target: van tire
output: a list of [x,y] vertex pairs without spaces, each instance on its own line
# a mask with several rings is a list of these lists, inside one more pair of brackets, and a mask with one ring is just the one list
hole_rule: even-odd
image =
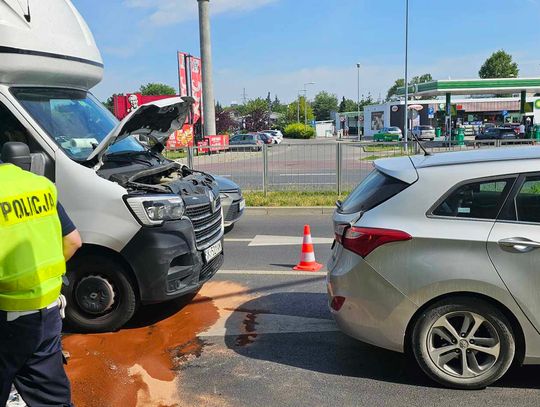
[[[471,390],[484,388],[502,377],[508,370],[512,364],[516,351],[516,344],[511,325],[504,315],[495,307],[489,303],[481,300],[462,297],[463,298],[450,298],[436,303],[423,312],[416,321],[412,334],[412,350],[418,364],[427,376],[448,388]],[[479,347],[481,339],[485,346],[490,346],[487,341],[493,342],[492,350],[498,347],[498,356],[492,356],[474,349]],[[455,335],[444,327],[449,320],[454,328]],[[469,377],[463,376],[463,364],[465,360],[467,364]],[[473,335],[476,321],[483,321],[476,330],[477,335]],[[436,351],[445,347],[453,348],[443,353]],[[456,355],[447,362],[440,359],[452,356],[455,351]],[[467,325],[463,322],[462,317],[467,317],[471,321]],[[442,337],[452,338],[455,344],[445,341]],[[434,355],[438,355],[439,367]],[[466,326],[467,333],[460,331]],[[483,363],[482,370],[477,367]],[[443,334],[437,333],[442,329]],[[439,365],[444,364],[444,368]],[[475,370],[474,374],[469,374]]]
[[[113,259],[97,255],[88,255],[75,258],[69,263],[67,275],[69,286],[64,286],[62,291],[67,300],[66,315],[65,323],[72,331],[93,333],[116,331],[131,319],[135,312],[138,304],[134,289],[134,285],[121,264]],[[92,304],[103,307],[107,306],[106,310],[87,311]],[[99,292],[101,299],[106,302],[105,306],[97,298]]]

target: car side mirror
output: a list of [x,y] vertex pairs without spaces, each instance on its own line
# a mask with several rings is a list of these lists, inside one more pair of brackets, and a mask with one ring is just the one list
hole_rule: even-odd
[[29,147],[25,143],[19,142],[7,142],[3,145],[0,157],[2,161],[6,163],[10,163],[15,165],[26,171],[30,171],[31,167],[31,159]]

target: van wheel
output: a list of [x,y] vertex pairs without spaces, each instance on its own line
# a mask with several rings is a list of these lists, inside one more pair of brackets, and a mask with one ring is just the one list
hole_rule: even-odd
[[435,304],[424,312],[415,324],[412,336],[412,347],[416,360],[424,372],[432,379],[447,387],[461,389],[481,389],[491,384],[504,375],[511,365],[515,354],[515,341],[510,323],[498,309],[484,301],[463,298],[446,300]]
[[67,325],[76,331],[87,332],[102,332],[115,331],[124,325],[133,315],[137,306],[137,301],[133,287],[133,284],[127,276],[123,266],[114,260],[94,255],[89,255],[73,259],[70,263],[67,274],[69,285],[63,287],[63,294],[67,297],[66,320]]

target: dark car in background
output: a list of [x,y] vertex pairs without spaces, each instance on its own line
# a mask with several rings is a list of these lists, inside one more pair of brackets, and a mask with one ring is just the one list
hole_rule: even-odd
[[265,144],[269,145],[274,144],[274,139],[272,135],[267,133],[261,132],[262,133],[258,133],[258,134]]
[[245,208],[245,201],[242,194],[241,188],[233,181],[227,178],[219,176],[213,176],[220,190],[220,199],[223,211],[223,215],[225,231],[226,233],[233,229],[234,225],[241,217]]
[[243,150],[260,151],[264,143],[262,137],[258,134],[246,133],[248,134],[237,134],[230,138],[229,145],[232,146],[247,146],[237,150]]
[[516,139],[517,137],[516,133],[514,132],[513,128],[507,127],[494,127],[492,128],[487,128],[484,132],[480,134],[475,137],[476,140],[501,140]]

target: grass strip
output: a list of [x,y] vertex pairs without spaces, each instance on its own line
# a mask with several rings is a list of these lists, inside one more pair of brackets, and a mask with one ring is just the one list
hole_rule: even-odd
[[337,199],[344,200],[349,192],[347,191],[340,195],[335,192],[329,191],[305,192],[307,191],[269,191],[265,197],[263,192],[253,191],[243,191],[243,193],[247,206],[258,207],[276,207],[285,206],[298,207],[321,206],[334,206]]

